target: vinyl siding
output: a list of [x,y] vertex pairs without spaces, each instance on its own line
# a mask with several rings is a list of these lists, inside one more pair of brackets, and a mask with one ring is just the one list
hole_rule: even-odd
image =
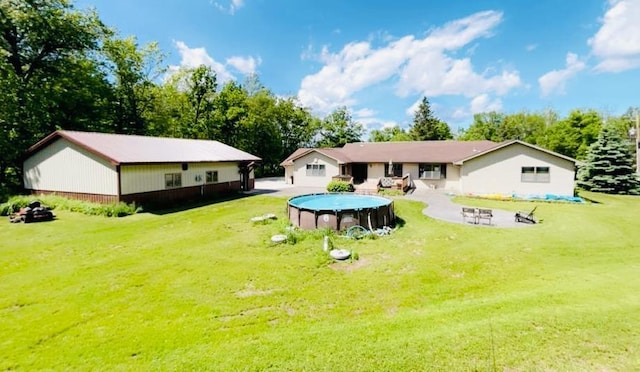
[[[528,194],[539,195],[550,194],[572,196],[574,192],[574,178],[575,174],[574,163],[550,154],[517,143],[465,162],[462,167],[461,184],[461,192],[475,194]],[[549,167],[550,182],[521,182],[521,168],[530,166],[537,167]]]
[[118,187],[116,167],[107,161],[64,139],[59,139],[24,160],[24,185],[26,189],[37,190],[109,195],[118,195]]
[[[187,171],[182,171],[182,163],[161,164],[121,165],[121,194],[123,195],[147,192],[152,191],[165,190],[165,174],[172,173],[177,173],[181,174],[182,187],[188,187],[204,185],[207,171],[218,171],[218,183],[226,183],[240,180],[240,175],[238,171],[238,164],[234,162],[226,162],[222,163],[189,163]],[[199,175],[200,181],[196,180]]]
[[[314,151],[313,151],[295,160],[293,167],[294,186],[308,186],[325,187],[331,181],[332,177],[339,174],[339,168],[336,160]],[[306,164],[321,164],[325,165],[325,176],[306,176]]]

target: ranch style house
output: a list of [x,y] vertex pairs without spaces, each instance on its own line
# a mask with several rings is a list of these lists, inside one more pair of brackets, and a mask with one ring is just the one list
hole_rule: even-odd
[[357,185],[361,184],[380,185],[391,181],[399,186],[403,183],[417,189],[423,188],[442,189],[458,194],[484,195],[489,194],[574,196],[577,160],[518,140],[499,143],[488,141],[427,141],[350,143],[341,148],[299,148],[281,163],[285,170],[286,182],[294,185],[324,187],[333,179],[347,180]]

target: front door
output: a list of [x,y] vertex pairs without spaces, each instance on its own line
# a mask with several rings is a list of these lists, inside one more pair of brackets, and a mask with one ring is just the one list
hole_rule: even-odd
[[366,181],[367,177],[368,164],[364,163],[354,163],[351,168],[352,170],[352,176],[354,180],[354,184],[360,184]]

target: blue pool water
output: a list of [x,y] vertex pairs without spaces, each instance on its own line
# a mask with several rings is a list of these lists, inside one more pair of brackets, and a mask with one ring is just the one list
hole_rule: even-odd
[[289,204],[299,209],[314,210],[331,210],[335,211],[350,210],[357,210],[373,208],[389,205],[392,201],[382,197],[366,195],[344,194],[332,193],[326,194],[317,194],[297,196],[289,199]]

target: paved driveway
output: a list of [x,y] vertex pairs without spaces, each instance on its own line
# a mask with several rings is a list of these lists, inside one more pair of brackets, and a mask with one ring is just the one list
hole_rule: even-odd
[[[404,196],[404,198],[423,202],[427,205],[423,210],[423,214],[432,218],[446,221],[454,223],[464,223],[470,226],[487,227],[518,228],[526,227],[533,225],[515,222],[514,212],[495,209],[492,210],[493,217],[490,224],[484,220],[480,224],[476,225],[469,221],[465,222],[462,217],[462,205],[456,204],[451,201],[452,196],[448,195],[441,190],[416,190],[411,194]],[[249,192],[249,194],[262,194],[278,196],[291,196],[314,193],[321,193],[326,192],[326,188],[316,187],[302,187],[286,184],[283,178],[273,177],[275,178],[266,178],[256,179],[255,184],[255,189]]]

